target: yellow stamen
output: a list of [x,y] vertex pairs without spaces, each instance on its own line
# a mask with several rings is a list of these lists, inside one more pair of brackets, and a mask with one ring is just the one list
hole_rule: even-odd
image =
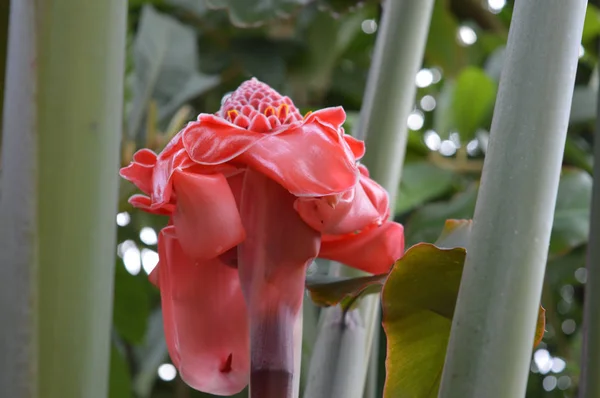
[[266,108],[264,112],[264,115],[268,117],[271,116],[275,115],[276,113],[275,109],[272,107],[270,106]]
[[303,120],[306,120],[312,113],[312,111],[308,111],[304,116]]
[[286,119],[289,113],[289,105],[285,103],[283,103],[279,105],[277,112],[278,117],[282,122]]
[[228,111],[227,112],[227,116],[232,123],[239,114],[238,110],[232,109]]

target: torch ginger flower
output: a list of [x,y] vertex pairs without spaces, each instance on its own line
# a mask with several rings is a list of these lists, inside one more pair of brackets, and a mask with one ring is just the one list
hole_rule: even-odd
[[149,278],[160,288],[165,332],[169,353],[183,380],[193,388],[218,395],[229,395],[239,392],[250,382],[252,397],[292,397],[294,371],[294,333],[302,303],[306,268],[317,257],[331,259],[371,273],[385,273],[404,250],[403,227],[389,220],[388,194],[368,176],[367,168],[357,163],[365,151],[363,142],[344,134],[345,113],[341,107],[322,109],[302,117],[290,99],[282,96],[265,84],[253,79],[242,84],[223,104],[216,114],[201,114],[176,135],[158,156],[148,149],[138,150],[130,165],[121,170],[121,175],[135,184],[145,195],[132,195],[129,203],[146,211],[170,216],[170,222],[159,234],[159,263]]

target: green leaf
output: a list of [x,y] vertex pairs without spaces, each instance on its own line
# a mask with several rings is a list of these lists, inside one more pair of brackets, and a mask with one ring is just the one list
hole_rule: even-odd
[[427,204],[414,212],[405,224],[405,230],[407,245],[411,245],[420,242],[435,242],[439,235],[439,231],[444,227],[446,220],[451,219],[468,219],[472,218],[475,206],[477,195],[477,184],[471,184],[465,191],[458,194],[448,201],[432,203]]
[[314,90],[324,90],[328,89],[333,70],[342,54],[346,51],[357,35],[362,34],[360,26],[366,15],[366,8],[359,11],[336,18],[325,12],[315,12],[305,33],[308,50],[306,63],[302,68],[305,82]]
[[487,127],[491,118],[496,96],[497,88],[496,82],[485,73],[482,69],[475,67],[468,67],[463,70],[456,80],[455,84],[450,86],[451,94],[447,94],[445,98],[451,101],[446,112],[436,113],[435,118],[435,130],[441,135],[447,135],[451,132],[456,131],[459,133],[462,140],[467,141],[473,138],[477,130],[482,127]]
[[130,371],[125,359],[117,348],[113,344],[111,348],[109,386],[109,398],[132,398],[131,379]]
[[594,39],[600,32],[600,10],[595,6],[591,4],[588,4],[584,22],[584,25],[582,37],[582,42],[586,43]]
[[122,264],[117,264],[115,276],[114,299],[113,322],[114,326],[121,337],[128,342],[136,344],[141,343],[144,337],[148,317],[150,309],[149,294],[148,286],[144,284],[145,280],[140,280],[146,276],[134,276],[129,274],[125,269]]
[[402,175],[399,192],[400,192],[395,208],[397,214],[403,213],[417,207],[423,203],[439,197],[451,191],[456,179],[456,175],[451,171],[440,168],[426,161],[414,162],[405,164]]
[[431,244],[421,243],[410,248],[393,268],[384,286],[382,294],[383,324],[388,341],[388,352],[386,360],[387,373],[384,394],[384,398],[409,397],[432,398],[437,396],[455,304],[458,293],[466,251],[462,248],[448,249],[441,249]]
[[449,77],[455,76],[465,64],[466,60],[466,55],[465,48],[458,44],[456,37],[459,25],[454,15],[450,12],[446,1],[442,0],[435,1],[425,53],[425,58],[428,64],[440,67],[445,75]]
[[[448,220],[436,244],[420,243],[408,249],[402,258],[398,260],[392,269],[382,289],[383,325],[387,337],[386,380],[383,398],[410,397],[437,398],[443,365],[466,254],[466,249],[455,245],[467,246],[471,229],[471,220]],[[533,347],[540,343],[544,334],[545,322],[545,310],[540,306]]]
[[333,306],[341,303],[344,309],[350,308],[355,301],[361,296],[368,294],[379,292],[388,274],[377,275],[354,278],[343,278],[321,275],[309,276],[306,280],[306,286],[309,291],[312,301],[319,306]]
[[221,79],[217,76],[207,76],[198,72],[198,56],[196,42],[196,34],[194,30],[182,24],[173,18],[158,12],[151,6],[147,5],[143,8],[138,30],[134,42],[135,69],[133,87],[133,103],[129,116],[128,133],[131,139],[139,134],[150,100],[155,100],[158,106],[158,120],[164,124],[184,103],[216,86]]
[[229,12],[230,18],[233,24],[240,27],[253,27],[262,25],[266,21],[287,16],[301,6],[308,4],[312,0],[206,0],[209,7],[221,9],[226,7]]
[[560,181],[550,244],[550,252],[555,255],[564,254],[588,241],[589,228],[590,208],[592,185],[592,177],[587,173],[578,169],[563,169]]

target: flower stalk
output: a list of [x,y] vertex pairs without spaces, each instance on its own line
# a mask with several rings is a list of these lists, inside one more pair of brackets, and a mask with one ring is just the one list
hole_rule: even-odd
[[0,308],[5,325],[0,332],[0,349],[6,362],[0,377],[0,389],[5,396],[35,398],[38,392],[46,398],[77,396],[100,398],[107,397],[113,273],[118,181],[117,174],[121,125],[127,6],[126,0],[108,0],[84,5],[79,0],[55,0],[50,7],[34,0],[14,0],[10,6],[9,43],[3,126],[2,169],[0,216]]
[[[392,208],[398,191],[408,134],[406,121],[413,107],[416,90],[414,79],[422,63],[434,0],[389,0],[383,4],[383,14],[358,126],[354,136],[360,139],[366,139],[367,152],[362,161],[370,170],[370,176],[387,190]],[[329,362],[334,357],[333,366],[328,372],[323,372],[320,366],[311,367],[304,398],[319,397],[318,385],[333,384],[332,391],[344,392],[339,395],[330,395],[331,398],[347,398],[362,397],[369,360],[376,367],[378,362],[371,356],[374,334],[379,332],[379,298],[375,295],[362,298],[359,309],[362,338],[342,338],[344,346],[327,345],[321,350],[315,350],[311,363]],[[331,340],[330,333],[335,333],[332,327],[338,317],[336,309],[324,309],[322,313],[317,343]],[[343,333],[358,333],[358,328],[343,324]],[[351,363],[344,362],[339,351],[357,360]],[[356,271],[345,268],[341,271],[348,276],[358,276]],[[377,377],[374,369],[370,371],[371,377]],[[351,373],[357,377],[348,377]]]
[[586,5],[586,0],[533,0],[516,2],[491,130],[491,135],[482,173],[482,180],[474,216],[473,228],[453,321],[439,395],[443,398],[462,397],[521,397],[525,395],[536,322],[538,312],[558,187]]

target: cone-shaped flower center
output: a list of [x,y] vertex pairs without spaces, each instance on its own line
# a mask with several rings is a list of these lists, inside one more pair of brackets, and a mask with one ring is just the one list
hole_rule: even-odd
[[255,79],[251,79],[243,84],[225,100],[218,115],[223,118],[236,125],[243,128],[258,132],[266,132],[302,119],[300,112],[294,105],[290,98],[282,96],[267,85]]

